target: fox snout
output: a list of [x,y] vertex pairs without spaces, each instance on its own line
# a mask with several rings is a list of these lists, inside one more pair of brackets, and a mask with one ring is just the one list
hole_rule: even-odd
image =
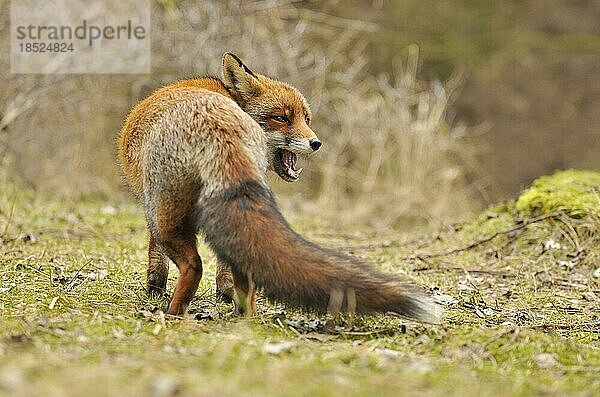
[[315,136],[312,138],[303,138],[297,139],[291,138],[287,143],[286,147],[290,150],[297,153],[305,155],[310,155],[319,150],[322,146],[322,142]]
[[309,141],[310,146],[313,151],[317,151],[322,145],[321,141],[317,138]]
[[303,129],[300,133],[300,139],[298,139],[300,145],[304,147],[304,148],[300,150],[304,155],[309,155],[317,151],[322,147],[322,143],[313,130],[309,126],[305,125]]
[[320,149],[323,143],[316,137],[312,138],[304,138],[290,137],[284,139],[284,144],[280,148],[288,150],[295,153],[304,155],[308,156],[311,155]]

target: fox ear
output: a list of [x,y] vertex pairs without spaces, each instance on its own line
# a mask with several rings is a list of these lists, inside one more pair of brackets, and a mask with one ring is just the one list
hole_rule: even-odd
[[235,55],[231,53],[225,53],[222,58],[223,70],[222,68],[223,79],[223,83],[238,103],[243,104],[248,101],[251,97],[256,96],[260,91],[261,84],[255,74]]

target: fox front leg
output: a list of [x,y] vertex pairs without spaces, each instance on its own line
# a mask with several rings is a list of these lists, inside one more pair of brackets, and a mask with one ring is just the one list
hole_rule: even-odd
[[216,299],[227,303],[231,303],[233,301],[235,292],[234,288],[234,284],[233,275],[231,269],[227,266],[217,259],[216,272],[216,276],[215,280],[216,286]]

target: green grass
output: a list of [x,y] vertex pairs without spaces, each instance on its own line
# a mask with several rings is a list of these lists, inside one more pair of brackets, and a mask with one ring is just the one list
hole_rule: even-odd
[[[0,203],[0,394],[9,396],[112,395],[196,396],[259,395],[287,396],[378,395],[484,396],[575,395],[600,395],[600,249],[597,218],[583,214],[576,219],[560,215],[532,221],[511,203],[492,208],[467,224],[449,226],[433,234],[417,236],[399,232],[379,232],[356,226],[356,230],[342,230],[293,217],[292,224],[303,234],[320,243],[359,256],[430,289],[446,304],[446,315],[443,325],[423,325],[389,316],[338,318],[323,329],[324,319],[260,301],[258,317],[247,319],[231,317],[232,306],[214,302],[214,257],[204,244],[200,248],[206,271],[189,319],[176,319],[155,311],[167,302],[147,298],[144,290],[146,237],[142,213],[137,207],[93,201],[70,202],[47,201],[2,179]],[[168,288],[172,291],[177,272],[173,267]],[[269,348],[282,348],[282,352],[268,353]]]

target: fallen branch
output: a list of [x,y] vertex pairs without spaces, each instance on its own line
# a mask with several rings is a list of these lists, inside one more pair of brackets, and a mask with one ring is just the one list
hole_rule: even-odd
[[452,249],[438,253],[424,254],[415,254],[402,258],[402,260],[418,259],[423,260],[430,258],[432,258],[450,255],[471,249],[488,242],[499,236],[509,234],[522,229],[532,224],[551,218],[555,218],[560,216],[559,212],[558,213],[546,214],[525,220],[516,226],[495,233],[490,236],[476,240],[465,246]]
[[425,267],[417,268],[412,271],[417,272],[427,272],[429,271],[433,272],[456,271],[461,271],[467,273],[484,274],[488,274],[496,276],[507,277],[515,277],[517,276],[504,271],[499,271],[480,269],[470,269],[463,267],[459,267],[453,266],[455,267],[434,267],[436,268],[429,267]]
[[590,328],[591,330],[600,332],[600,321],[598,322],[594,322],[574,323],[570,324],[564,323],[547,323],[522,327],[520,328],[539,329],[555,329],[568,330],[576,328]]

